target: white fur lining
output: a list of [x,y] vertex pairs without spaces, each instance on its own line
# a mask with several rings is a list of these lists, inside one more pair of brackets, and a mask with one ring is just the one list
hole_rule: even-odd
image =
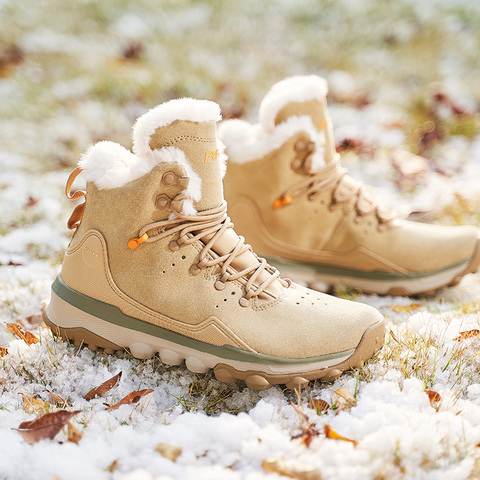
[[269,153],[279,148],[290,138],[298,132],[302,131],[308,134],[313,142],[316,144],[316,150],[312,157],[312,169],[315,171],[325,166],[324,151],[325,140],[323,131],[319,131],[314,126],[309,116],[293,116],[275,127],[271,132],[267,132],[260,124],[252,125],[244,121],[238,119],[225,121],[220,124],[218,134],[222,141],[226,146],[228,156],[231,162],[241,164],[260,159]]
[[183,98],[171,100],[157,106],[138,118],[133,128],[133,149],[134,153],[141,156],[147,157],[151,154],[150,142],[150,138],[157,128],[170,124],[177,120],[183,120],[196,122],[215,121],[221,121],[221,116],[219,104],[206,100],[199,100],[191,98]]
[[149,166],[142,162],[133,154],[122,146],[116,143],[107,141],[102,141],[90,146],[82,156],[78,166],[82,168],[84,177],[87,182],[93,182],[100,189],[110,189],[122,186],[135,179],[140,177],[149,171]]
[[278,112],[290,102],[305,102],[309,100],[316,99],[323,102],[328,92],[328,89],[326,80],[315,75],[297,76],[287,78],[273,85],[261,103],[259,110],[259,119],[261,123],[266,131],[272,131],[275,127],[275,119]]
[[183,214],[194,215],[196,211],[193,202],[201,199],[201,179],[191,167],[183,151],[175,147],[164,147],[154,151],[149,159],[140,158],[127,150],[122,146],[113,142],[103,141],[89,147],[87,151],[82,157],[79,164],[83,171],[83,175],[87,182],[93,182],[100,189],[110,189],[122,187],[128,183],[137,179],[150,172],[157,163],[178,163],[183,166],[190,180],[187,188],[182,193],[189,197],[183,203]]

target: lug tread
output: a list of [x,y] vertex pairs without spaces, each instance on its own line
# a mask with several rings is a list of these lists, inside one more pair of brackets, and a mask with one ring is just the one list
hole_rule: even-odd
[[[346,370],[362,366],[364,361],[368,359],[381,349],[384,343],[385,325],[383,320],[367,329],[353,354],[347,359],[339,364],[302,374],[270,374],[260,371],[240,371],[227,364],[218,364],[212,369],[217,380],[227,383],[233,383],[239,380],[245,381],[248,387],[254,390],[266,390],[277,384],[285,384],[288,388],[293,389],[305,386],[310,380],[318,380],[330,382],[336,379]],[[115,344],[82,327],[68,328],[62,328],[51,322],[44,311],[43,315],[45,324],[51,329],[54,334],[68,341],[73,341],[76,346],[86,345],[93,351],[102,348],[106,354],[112,354],[118,351],[130,351],[133,357],[143,359],[158,353],[162,362],[172,365],[177,365],[185,361],[186,368],[195,373],[207,373],[210,369],[202,360],[192,356],[184,358],[174,351],[165,349],[156,352],[146,345],[136,343],[131,350]]]

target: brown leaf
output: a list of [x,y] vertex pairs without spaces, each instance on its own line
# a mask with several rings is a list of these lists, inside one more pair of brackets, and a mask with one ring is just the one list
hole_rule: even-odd
[[144,46],[141,42],[137,41],[133,41],[124,48],[122,53],[122,57],[129,60],[139,59],[141,55],[144,50]]
[[287,462],[281,457],[267,457],[262,463],[262,468],[269,473],[274,473],[298,480],[321,480],[321,474],[319,470],[310,466]]
[[13,45],[3,50],[0,56],[0,78],[6,78],[12,73],[13,67],[23,62],[24,58],[24,54],[21,49],[17,46]]
[[29,196],[27,203],[27,207],[31,207],[37,204],[39,200],[36,198],[32,196]]
[[68,406],[68,405],[67,401],[58,395],[47,389],[46,391],[50,394],[52,401],[53,404],[60,407],[64,407]]
[[8,266],[22,266],[23,264],[19,262],[16,262],[12,260],[11,259],[8,263]]
[[0,357],[4,356],[8,354],[8,349],[4,347],[0,347]]
[[56,412],[46,414],[32,421],[22,422],[19,426],[17,430],[20,434],[28,443],[32,445],[41,440],[46,439],[53,439],[55,436],[65,425],[71,418],[81,411],[77,411],[69,412],[65,410],[61,410]]
[[154,450],[161,455],[166,458],[174,462],[176,461],[178,457],[182,454],[182,448],[177,446],[173,446],[166,444],[162,443],[159,443],[155,446]]
[[67,422],[68,434],[68,441],[76,444],[80,441],[83,436],[83,434],[69,421]]
[[26,395],[22,393],[19,394],[22,395],[23,401],[23,408],[25,412],[30,413],[37,413],[46,411],[47,403],[41,400],[36,399],[35,397],[31,397]]
[[324,427],[324,431],[325,435],[327,438],[349,442],[353,444],[356,446],[358,445],[358,441],[350,439],[339,434],[332,429],[329,425],[325,425]]
[[129,394],[115,404],[106,408],[106,410],[110,410],[117,409],[122,405],[128,404],[127,405],[136,403],[144,396],[155,391],[152,389],[145,389],[138,391],[134,391]]
[[35,314],[37,315],[32,315],[27,317],[26,320],[30,325],[37,327],[42,325],[43,323],[43,315],[41,314]]
[[36,343],[39,343],[40,341],[35,335],[28,331],[25,331],[20,325],[13,323],[7,323],[6,325],[8,330],[18,337],[23,340],[29,345]]
[[333,391],[337,397],[337,399],[342,399],[345,407],[346,408],[356,407],[357,403],[356,399],[353,396],[345,387],[341,387],[340,389],[334,390]]
[[320,433],[316,427],[316,422],[310,422],[306,414],[302,412],[297,408],[293,402],[290,402],[291,406],[295,409],[301,420],[306,423],[306,427],[300,427],[300,433],[290,438],[295,439],[300,438],[300,444],[304,444],[308,449],[314,437],[318,436]]
[[427,395],[432,405],[442,400],[441,395],[436,392],[432,390],[425,390],[425,392]]
[[100,397],[113,388],[118,384],[122,376],[122,372],[119,373],[99,386],[89,391],[83,398],[86,400],[90,400],[98,396]]
[[315,410],[318,415],[325,413],[330,407],[328,403],[325,400],[321,399],[312,399],[308,404],[308,408]]
[[112,473],[116,471],[118,467],[118,460],[116,459],[104,470],[111,473]]
[[472,330],[461,332],[459,334],[454,340],[458,341],[476,336],[480,334],[480,330],[474,329]]
[[422,304],[420,303],[411,303],[413,304],[405,305],[395,305],[395,304],[391,306],[391,310],[397,313],[407,313],[418,309],[421,308]]

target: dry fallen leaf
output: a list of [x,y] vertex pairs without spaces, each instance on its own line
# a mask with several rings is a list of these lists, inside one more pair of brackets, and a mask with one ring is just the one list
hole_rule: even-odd
[[22,422],[19,426],[17,430],[20,434],[28,443],[32,445],[41,440],[46,439],[53,439],[55,436],[65,425],[71,418],[81,411],[77,411],[69,412],[65,410],[61,410],[56,412],[46,414],[32,421]]
[[294,439],[300,438],[300,444],[304,444],[308,449],[314,437],[318,436],[320,433],[316,427],[316,422],[310,422],[306,414],[302,412],[297,408],[293,402],[290,402],[291,406],[295,409],[301,420],[306,423],[306,427],[300,427],[301,433],[291,437],[292,441]]
[[337,397],[337,399],[342,399],[344,404],[344,408],[349,408],[354,407],[358,404],[356,400],[353,396],[345,387],[342,387],[338,389],[333,391]]
[[405,305],[395,305],[395,304],[391,306],[391,310],[397,313],[407,313],[418,309],[421,308],[422,304],[420,303],[411,303],[413,304]]
[[14,45],[3,50],[0,54],[0,78],[5,78],[9,76],[13,70],[16,65],[18,65],[24,61],[24,53],[18,46]]
[[458,341],[476,336],[480,334],[480,330],[474,329],[472,330],[461,332],[459,334],[454,340]]
[[118,467],[118,460],[116,459],[104,470],[111,473],[112,473],[116,471]]
[[41,400],[39,400],[34,397],[28,396],[22,393],[21,393],[23,400],[23,408],[25,412],[30,413],[39,413],[45,411],[48,404]]
[[311,399],[309,403],[308,404],[308,408],[315,410],[318,415],[325,413],[330,407],[328,403],[325,400],[321,399]]
[[99,386],[89,391],[83,398],[86,400],[90,400],[98,396],[100,397],[113,388],[119,383],[123,372],[119,372],[119,373],[110,379],[106,381]]
[[438,402],[440,402],[442,398],[441,397],[438,393],[432,390],[425,390],[425,392],[427,395],[430,401],[430,404],[433,405]]
[[27,317],[26,320],[29,324],[35,327],[41,326],[43,323],[43,316],[40,312],[40,314],[32,315]]
[[262,468],[269,473],[274,473],[298,480],[321,480],[321,472],[313,467],[284,461],[283,457],[267,457],[262,463]]
[[67,407],[68,405],[67,401],[58,395],[47,389],[46,391],[50,394],[52,401],[52,403],[59,407]]
[[349,442],[357,446],[358,442],[355,440],[350,439],[339,434],[332,429],[329,425],[325,425],[324,427],[324,431],[325,435],[327,438]]
[[80,441],[83,436],[83,434],[69,421],[67,422],[68,434],[68,441],[76,444]]
[[40,341],[35,335],[28,331],[25,331],[20,325],[13,323],[7,323],[6,325],[8,330],[18,337],[23,340],[29,345],[36,343],[39,343]]
[[176,461],[178,457],[182,454],[182,448],[177,446],[173,446],[166,444],[162,443],[159,443],[155,446],[154,450],[161,455],[166,458],[174,462]]
[[150,393],[154,391],[153,389],[143,389],[145,390],[137,391],[133,391],[118,402],[117,403],[106,408],[106,410],[110,410],[117,409],[122,405],[125,405],[137,403],[141,398]]

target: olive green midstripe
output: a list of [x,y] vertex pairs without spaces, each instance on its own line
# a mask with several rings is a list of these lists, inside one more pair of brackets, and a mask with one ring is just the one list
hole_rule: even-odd
[[377,270],[371,271],[366,271],[326,265],[301,262],[283,259],[275,256],[263,256],[268,262],[280,269],[294,268],[298,271],[308,273],[312,272],[318,274],[344,276],[363,279],[384,281],[401,280],[405,280],[423,278],[442,273],[461,266],[468,263],[470,259],[465,260],[437,270],[432,270],[427,272],[411,273],[390,272]]
[[226,345],[221,347],[202,342],[127,315],[122,312],[119,308],[84,295],[68,287],[58,275],[52,286],[53,291],[66,302],[81,310],[109,323],[157,337],[162,338],[177,344],[230,360],[268,365],[290,365],[320,362],[347,356],[353,353],[354,349],[316,357],[297,359],[274,357],[251,352]]

